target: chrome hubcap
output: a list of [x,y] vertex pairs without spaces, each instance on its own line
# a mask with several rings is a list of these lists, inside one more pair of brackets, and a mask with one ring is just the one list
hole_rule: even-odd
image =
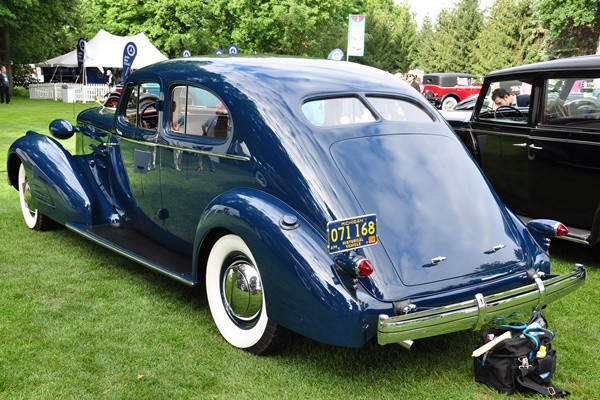
[[23,193],[24,199],[28,208],[30,208],[29,206],[31,203],[31,199],[32,197],[30,187],[26,179],[22,184],[23,189]]
[[225,305],[231,315],[243,321],[249,321],[253,319],[260,313],[263,303],[262,290],[262,286],[257,269],[247,261],[237,261],[230,265],[225,272],[222,289],[224,296]]

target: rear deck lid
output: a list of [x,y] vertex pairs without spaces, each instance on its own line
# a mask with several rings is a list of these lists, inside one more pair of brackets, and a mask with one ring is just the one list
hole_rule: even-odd
[[329,151],[365,214],[377,214],[379,240],[404,285],[419,285],[461,277],[455,284],[466,284],[477,275],[494,275],[492,271],[509,268],[524,259],[524,255],[519,246],[519,234],[513,223],[506,218],[483,176],[458,139],[449,136],[425,134],[404,134],[373,136],[350,139],[334,143]]

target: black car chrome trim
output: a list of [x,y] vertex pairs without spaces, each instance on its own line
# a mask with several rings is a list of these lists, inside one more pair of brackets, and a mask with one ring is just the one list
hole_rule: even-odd
[[246,156],[241,156],[226,154],[215,153],[199,150],[183,147],[173,146],[160,143],[151,142],[129,138],[119,135],[115,135],[120,139],[130,142],[144,145],[152,147],[159,147],[174,150],[178,150],[202,155],[211,156],[239,161],[250,161],[250,158]]
[[600,142],[594,142],[578,140],[573,140],[556,138],[540,136],[532,136],[530,137],[532,140],[541,141],[560,142],[572,144],[578,144],[587,145],[600,146]]

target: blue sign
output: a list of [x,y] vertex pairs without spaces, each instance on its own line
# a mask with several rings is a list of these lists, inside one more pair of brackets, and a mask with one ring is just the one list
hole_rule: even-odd
[[236,44],[230,44],[227,49],[227,54],[238,54],[239,50]]
[[131,67],[137,54],[137,47],[134,42],[130,42],[126,44],[123,53],[123,82],[125,82],[131,70]]
[[217,48],[214,52],[215,55],[220,55],[224,54],[223,50],[221,48]]
[[187,48],[183,48],[185,49],[182,52],[181,57],[191,57],[192,55],[191,50]]
[[360,216],[342,220],[331,221],[327,223],[328,246],[328,250],[331,254],[358,248],[370,246],[377,243],[377,218],[375,214]]
[[330,52],[327,58],[328,59],[332,60],[339,61],[343,60],[344,56],[344,52],[341,49],[337,48]]
[[78,75],[83,78],[84,61],[86,41],[82,38],[80,38],[77,45],[77,55],[78,71]]

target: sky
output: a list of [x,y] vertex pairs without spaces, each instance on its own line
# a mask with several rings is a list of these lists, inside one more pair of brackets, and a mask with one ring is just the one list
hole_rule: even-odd
[[[422,22],[422,21],[428,13],[431,20],[434,24],[438,14],[442,9],[453,7],[457,0],[405,0],[410,7],[412,12],[416,14],[416,20],[420,27]],[[494,0],[480,0],[480,8],[489,8],[494,2]]]

